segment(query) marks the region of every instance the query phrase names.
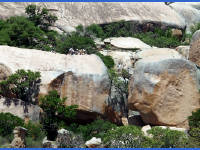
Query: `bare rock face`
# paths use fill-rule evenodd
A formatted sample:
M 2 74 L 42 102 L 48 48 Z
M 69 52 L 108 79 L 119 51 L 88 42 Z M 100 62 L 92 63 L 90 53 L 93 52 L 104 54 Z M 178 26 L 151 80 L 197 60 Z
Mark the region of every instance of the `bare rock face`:
M 182 127 L 188 127 L 188 122 L 187 118 L 191 115 L 192 111 L 194 111 L 200 107 L 199 101 L 200 97 L 199 90 L 199 83 L 198 70 L 194 64 L 184 59 L 176 58 L 161 58 L 149 57 L 138 61 L 136 64 L 134 72 L 133 77 L 129 84 L 129 92 L 128 105 L 130 109 L 139 111 L 141 115 L 144 122 L 148 124 L 157 125 L 162 125 Z
M 189 60 L 193 62 L 199 66 L 200 66 L 200 58 L 199 60 L 200 56 L 200 39 L 199 39 L 194 42 L 192 44 L 189 51 Z
M 114 47 L 120 49 L 139 49 L 146 48 L 150 48 L 152 47 L 148 45 L 143 42 L 139 39 L 131 37 L 112 37 L 114 38 L 109 38 L 104 40 L 104 42 L 110 44 Z
M 197 30 L 192 36 L 190 43 L 190 45 L 193 45 L 194 42 L 200 39 L 200 30 Z
M 190 46 L 178 46 L 178 48 L 177 46 L 175 50 L 178 52 L 180 53 L 178 54 L 180 54 L 186 59 L 190 58 L 189 57 L 189 54 Z
M 80 114 L 82 115 L 80 119 L 86 117 L 84 119 L 97 117 L 94 115 L 89 115 L 88 113 L 95 113 L 103 115 L 107 106 L 105 102 L 107 100 L 110 86 L 110 83 L 107 72 L 107 69 L 99 57 L 95 55 L 66 55 L 30 49 L 24 49 L 6 46 L 0 46 L 0 64 L 4 64 L 3 65 L 4 70 L 9 70 L 12 74 L 19 69 L 23 69 L 27 70 L 38 71 L 41 73 L 41 78 L 40 95 L 44 95 L 48 93 L 49 90 L 56 89 L 62 97 L 67 97 L 66 104 L 70 105 L 73 104 L 79 105 L 79 109 L 82 113 Z M 85 111 L 87 113 L 83 117 Z
M 21 100 L 17 99 L 13 99 L 5 98 L 1 97 L 3 98 L 0 98 L 0 112 L 6 113 L 8 112 L 23 119 L 27 119 L 32 121 L 34 122 L 38 122 L 40 118 L 41 108 L 39 106 L 30 104 L 25 105 L 25 103 Z
M 67 2 L 63 3 L 53 2 L 36 2 L 38 3 L 22 2 L 23 3 L 18 2 L 8 3 L 4 2 L 0 4 L 0 18 L 7 18 L 11 16 L 24 15 L 24 11 L 26 6 L 32 4 L 36 4 L 39 6 L 45 7 L 47 8 L 58 17 L 58 21 L 56 22 L 55 26 L 63 30 L 74 30 L 68 28 L 74 27 L 80 24 L 82 24 L 85 26 L 95 23 L 96 24 L 102 24 L 114 22 L 122 20 L 129 21 L 136 21 L 140 23 L 145 22 L 151 22 L 160 24 L 168 26 L 173 26 L 181 28 L 185 28 L 185 20 L 175 11 L 168 6 L 167 6 L 162 2 L 154 3 L 138 2 L 129 3 L 123 2 L 119 3 L 101 2 L 96 3 L 86 2 Z

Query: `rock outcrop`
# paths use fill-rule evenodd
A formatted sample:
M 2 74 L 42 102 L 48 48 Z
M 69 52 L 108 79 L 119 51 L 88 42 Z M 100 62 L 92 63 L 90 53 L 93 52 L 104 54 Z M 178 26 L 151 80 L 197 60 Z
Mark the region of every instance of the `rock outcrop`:
M 14 138 L 11 144 L 12 149 L 13 148 L 25 148 L 26 146 L 25 140 L 25 136 L 27 132 L 27 129 L 26 129 L 22 127 L 15 127 L 14 132 L 13 130 Z
M 86 141 L 85 145 L 89 148 L 101 148 L 102 145 L 100 144 L 102 144 L 101 139 L 102 138 L 98 138 L 94 137 L 93 138 L 87 141 Z
M 130 37 L 112 37 L 114 38 L 109 38 L 104 40 L 105 43 L 110 44 L 112 44 L 110 45 L 117 49 L 141 49 L 146 48 L 150 48 L 152 47 L 146 44 L 140 40 L 136 38 Z
M 190 45 L 189 56 L 189 60 L 193 62 L 199 66 L 200 66 L 200 58 L 199 60 L 200 56 L 200 39 L 199 39 L 192 43 L 191 47 Z
M 6 113 L 8 112 L 23 119 L 28 119 L 33 121 L 34 122 L 38 122 L 40 118 L 41 109 L 40 107 L 36 105 L 28 104 L 26 105 L 23 101 L 18 99 L 16 99 L 2 98 L 4 97 L 0 98 L 0 112 Z
M 148 57 L 140 60 L 136 63 L 134 72 L 133 77 L 129 84 L 129 92 L 128 105 L 130 109 L 139 111 L 141 115 L 144 122 L 148 124 L 157 125 L 162 125 L 182 127 L 188 127 L 188 123 L 187 118 L 191 115 L 192 111 L 194 111 L 200 107 L 199 100 L 200 96 L 199 91 L 199 83 L 198 70 L 194 64 L 189 61 L 182 59 L 178 57 L 172 58 L 161 57 L 157 56 L 158 57 Z
M 75 29 L 71 28 L 81 24 L 85 26 L 95 23 L 96 24 L 104 24 L 119 21 L 121 20 L 138 22 L 135 24 L 141 24 L 146 22 L 147 26 L 149 22 L 154 24 L 158 24 L 161 26 L 172 26 L 183 29 L 185 26 L 185 22 L 184 18 L 179 15 L 178 13 L 162 2 L 155 3 L 137 2 L 130 3 L 123 2 L 119 3 L 101 2 L 96 3 L 84 2 L 80 3 L 74 2 L 67 2 L 63 3 L 53 2 L 39 2 L 35 3 L 25 2 L 14 2 L 10 3 L 2 2 L 0 4 L 0 18 L 7 18 L 11 16 L 24 15 L 24 11 L 26 6 L 30 4 L 36 4 L 43 7 L 47 8 L 59 18 L 55 25 L 58 28 L 64 31 L 72 31 Z M 143 27 L 145 31 L 146 27 Z
M 190 43 L 190 45 L 194 45 L 192 44 L 194 43 L 198 40 L 200 39 L 200 30 L 199 30 L 195 31 L 195 32 L 192 36 Z
M 1 70 L 9 70 L 9 73 L 13 73 L 19 69 L 23 69 L 28 70 L 37 71 L 41 72 L 41 78 L 40 95 L 44 95 L 48 93 L 51 89 L 56 89 L 62 97 L 67 97 L 66 105 L 70 105 L 75 104 L 79 106 L 80 114 L 80 119 L 94 119 L 95 115 L 88 115 L 89 112 L 103 115 L 105 111 L 106 107 L 105 102 L 107 100 L 109 91 L 110 83 L 107 72 L 107 69 L 99 57 L 95 55 L 68 55 L 58 54 L 31 49 L 25 49 L 6 46 L 0 46 L 0 56 Z M 86 111 L 85 116 L 83 115 Z
M 189 59 L 189 54 L 190 46 L 179 46 L 175 49 L 178 53 L 179 51 L 179 55 L 180 53 L 185 59 Z

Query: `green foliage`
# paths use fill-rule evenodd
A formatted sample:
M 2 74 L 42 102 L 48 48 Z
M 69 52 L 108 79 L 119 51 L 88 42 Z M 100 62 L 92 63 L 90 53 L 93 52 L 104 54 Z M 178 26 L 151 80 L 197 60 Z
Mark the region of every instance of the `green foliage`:
M 200 23 L 195 24 L 193 27 L 192 25 L 190 29 L 191 31 L 192 36 L 196 31 L 200 29 Z
M 133 35 L 133 37 L 137 38 L 141 40 L 145 43 L 151 46 L 154 46 L 162 48 L 164 47 L 173 48 L 178 46 L 181 45 L 181 41 L 177 38 L 173 36 L 172 37 L 171 29 L 166 30 L 166 31 L 158 28 L 154 30 L 154 32 L 138 33 Z
M 26 147 L 27 148 L 42 148 L 42 139 L 39 139 L 35 140 L 31 137 L 25 137 Z
M 132 26 L 131 22 L 127 22 L 123 20 L 122 20 L 118 22 L 115 22 L 105 25 L 102 27 L 104 32 L 104 36 L 105 38 L 110 37 L 126 37 L 133 36 L 132 27 Z
M 189 118 L 189 124 L 190 128 L 200 128 L 200 110 L 199 108 L 196 112 L 192 112 L 192 114 L 193 115 L 189 116 L 188 120 Z
M 108 131 L 104 137 L 103 141 L 106 146 L 110 148 L 139 148 L 146 147 L 146 143 L 145 142 L 147 138 L 145 137 L 144 136 L 140 128 L 135 126 L 122 126 Z
M 12 134 L 13 133 L 13 129 L 17 126 L 22 126 L 24 125 L 24 121 L 20 118 L 11 114 L 12 113 L 0 113 L 0 136 L 8 136 Z
M 108 69 L 109 69 L 113 68 L 115 64 L 114 61 L 111 56 L 105 56 L 102 54 L 98 52 L 97 51 L 96 55 L 99 56 L 104 63 Z
M 13 74 L 8 77 L 7 80 L 1 81 L 0 84 L 0 94 L 1 94 L 6 97 L 8 97 L 11 95 L 15 95 L 17 99 L 18 98 L 26 102 L 32 102 L 32 99 L 38 95 L 38 93 L 40 82 L 40 73 L 38 72 L 33 72 L 29 70 L 27 71 L 23 70 L 19 70 L 15 73 Z
M 29 121 L 27 125 L 26 123 L 24 126 L 28 131 L 27 132 L 27 137 L 29 137 L 33 140 L 35 140 L 35 141 L 40 139 L 41 141 L 43 137 L 44 139 L 45 134 L 43 130 L 43 128 L 41 124 L 37 123 L 33 123 Z
M 116 125 L 109 122 L 110 121 L 105 121 L 100 119 L 98 120 L 97 120 L 89 124 L 85 125 L 80 125 L 78 126 L 77 124 L 73 124 L 67 129 L 69 129 L 76 133 L 82 134 L 82 135 L 84 139 L 85 140 L 89 140 L 93 137 L 96 137 L 103 138 L 106 133 L 110 130 L 116 128 Z
M 86 34 L 91 35 L 95 36 L 93 37 L 103 38 L 104 36 L 104 32 L 102 28 L 98 25 L 97 24 L 93 24 L 87 27 L 86 28 Z
M 25 11 L 28 16 L 29 20 L 33 22 L 36 26 L 40 27 L 43 31 L 48 31 L 48 28 L 54 24 L 58 19 L 56 16 L 50 14 L 48 9 L 46 8 L 44 8 L 40 9 L 42 8 L 35 6 L 37 5 L 30 5 L 25 8 Z
M 158 142 L 156 143 L 158 144 L 154 145 L 155 147 L 164 148 L 184 148 L 187 143 L 188 143 L 188 139 L 187 135 L 183 132 L 179 131 L 171 130 L 169 128 L 165 129 L 163 129 L 159 127 L 155 127 L 150 130 L 147 132 L 153 135 L 153 139 Z
M 49 139 L 53 138 L 54 139 L 57 133 L 58 126 L 59 124 L 62 120 L 61 118 L 69 119 L 73 119 L 76 115 L 76 110 L 78 106 L 76 105 L 66 106 L 65 104 L 66 98 L 62 99 L 60 97 L 57 92 L 58 91 L 53 90 L 48 93 L 49 94 L 41 98 L 40 99 L 40 107 L 42 108 L 45 113 L 44 118 L 43 116 L 42 123 L 44 128 L 47 133 L 47 138 Z
M 57 52 L 65 54 L 67 54 L 70 48 L 77 49 L 85 49 L 87 52 L 88 53 L 92 52 L 90 51 L 96 48 L 94 41 L 89 37 L 84 36 L 75 32 L 72 33 L 67 35 L 63 35 L 60 39 L 57 49 L 58 49 Z

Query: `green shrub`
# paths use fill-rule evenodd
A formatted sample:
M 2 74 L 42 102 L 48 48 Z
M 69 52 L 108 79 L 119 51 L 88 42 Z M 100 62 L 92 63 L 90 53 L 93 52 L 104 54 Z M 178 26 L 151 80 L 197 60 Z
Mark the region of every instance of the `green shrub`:
M 17 99 L 18 98 L 26 102 L 32 102 L 33 98 L 37 97 L 38 95 L 39 88 L 40 84 L 40 73 L 38 72 L 33 72 L 29 70 L 27 71 L 23 70 L 17 70 L 16 73 L 15 73 L 11 75 L 5 80 L 0 82 L 0 94 L 1 94 L 6 97 L 8 97 L 11 95 L 15 95 Z
M 91 50 L 96 48 L 94 41 L 89 37 L 84 36 L 79 34 L 75 32 L 73 33 L 72 33 L 68 35 L 63 35 L 60 40 L 57 48 L 57 52 L 65 54 L 67 54 L 70 48 L 77 49 L 84 49 L 88 52 L 86 53 L 90 53 Z
M 116 125 L 111 123 L 110 122 L 99 119 L 100 120 L 97 120 L 89 124 L 85 125 L 80 125 L 78 126 L 77 124 L 73 124 L 69 127 L 67 128 L 69 129 L 76 133 L 82 134 L 82 135 L 84 139 L 85 140 L 89 140 L 93 137 L 96 137 L 103 138 L 106 133 L 110 130 L 116 128 Z
M 24 125 L 24 121 L 20 118 L 11 114 L 12 113 L 0 113 L 0 136 L 4 136 L 3 137 L 11 135 L 13 133 L 13 129 L 17 126 L 22 126 Z
M 190 29 L 191 31 L 192 36 L 196 31 L 200 29 L 200 23 L 195 24 L 193 27 L 192 25 Z
M 200 110 L 199 108 L 196 112 L 192 112 L 192 114 L 193 115 L 189 116 L 188 120 L 189 118 L 189 124 L 190 128 L 196 127 L 194 128 L 200 128 Z
M 62 99 L 60 97 L 57 92 L 58 91 L 53 90 L 48 93 L 49 94 L 45 96 L 40 98 L 40 106 L 43 110 L 45 113 L 45 114 L 42 119 L 42 123 L 45 131 L 46 131 L 47 135 L 47 138 L 50 140 L 54 140 L 57 134 L 57 130 L 59 126 L 59 122 L 63 121 L 62 120 L 62 118 L 69 119 L 73 119 L 76 115 L 76 110 L 78 106 L 76 105 L 66 106 L 65 104 L 66 98 Z
M 102 54 L 98 52 L 98 53 L 95 54 L 98 56 L 99 56 L 108 69 L 109 69 L 113 68 L 115 64 L 114 61 L 111 56 L 105 56 Z
M 185 133 L 180 131 L 170 130 L 169 128 L 165 129 L 163 129 L 160 127 L 155 127 L 150 130 L 147 132 L 153 135 L 153 138 L 156 142 L 157 140 L 157 145 L 153 145 L 156 147 L 165 148 L 184 148 L 188 142 L 188 138 L 186 134 Z
M 178 46 L 181 45 L 181 41 L 177 38 L 173 36 L 172 37 L 171 29 L 165 30 L 167 31 L 163 30 L 162 30 L 158 28 L 153 32 L 139 33 L 133 35 L 133 37 L 137 38 L 141 40 L 145 43 L 151 46 L 154 46 L 162 48 L 164 47 L 173 48 Z
M 56 16 L 50 14 L 48 9 L 46 8 L 42 8 L 41 10 L 41 8 L 37 6 L 32 4 L 33 5 L 28 5 L 25 9 L 26 14 L 28 15 L 28 19 L 33 22 L 36 26 L 40 27 L 42 30 L 46 31 L 50 30 L 48 28 L 54 24 L 58 19 Z
M 27 136 L 29 137 L 25 137 L 26 147 L 27 148 L 42 148 L 42 139 L 37 140 L 39 139 L 35 140 L 31 137 Z
M 86 34 L 91 35 L 95 36 L 93 37 L 103 38 L 104 36 L 104 32 L 102 28 L 98 25 L 97 24 L 93 24 L 87 27 L 86 28 Z
M 118 22 L 115 22 L 105 25 L 102 27 L 104 32 L 104 36 L 105 38 L 110 37 L 126 37 L 133 36 L 132 27 L 132 26 L 131 22 L 127 22 L 123 20 L 122 20 Z
M 34 140 L 41 140 L 45 137 L 45 133 L 44 133 L 42 125 L 38 123 L 33 123 L 29 121 L 29 123 L 24 126 L 28 131 L 27 132 L 27 137 L 29 137 Z
M 103 141 L 106 146 L 110 148 L 139 148 L 146 147 L 146 146 L 145 142 L 147 138 L 145 137 L 144 136 L 140 128 L 135 126 L 122 126 L 114 129 L 109 130 L 104 137 Z

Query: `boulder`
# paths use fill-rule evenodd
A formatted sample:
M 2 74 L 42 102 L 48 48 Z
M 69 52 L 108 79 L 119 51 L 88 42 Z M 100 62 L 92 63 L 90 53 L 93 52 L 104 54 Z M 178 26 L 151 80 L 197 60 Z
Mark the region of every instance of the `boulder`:
M 98 24 L 102 24 L 114 22 L 122 20 L 138 22 L 138 24 L 142 24 L 145 22 L 151 22 L 155 24 L 160 24 L 163 26 L 173 26 L 181 28 L 185 28 L 185 21 L 178 13 L 168 6 L 167 6 L 162 2 L 153 3 L 139 2 L 130 3 L 128 2 L 121 2 L 117 3 L 113 2 L 101 2 L 97 3 L 85 2 L 81 3 L 71 2 L 67 2 L 63 3 L 59 2 L 50 2 L 52 3 L 44 2 L 37 2 L 36 5 L 47 8 L 54 14 L 59 18 L 55 25 L 63 30 L 71 31 L 73 27 L 77 26 L 81 24 L 85 26 L 93 24 L 93 23 Z M 0 4 L 0 18 L 7 18 L 11 16 L 24 15 L 26 6 L 32 4 L 31 2 L 26 2 L 12 3 L 6 2 Z M 79 15 L 83 13 L 85 15 Z
M 200 66 L 200 58 L 199 60 L 200 56 L 200 39 L 196 41 L 192 43 L 192 44 L 189 51 L 189 60 L 193 62 L 199 66 Z
M 83 138 L 81 136 L 77 135 L 76 135 L 72 132 L 64 129 L 60 129 L 59 131 L 58 129 L 58 134 L 56 140 L 57 144 L 59 148 L 82 148 L 84 144 Z
M 11 143 L 11 147 L 14 148 L 25 148 L 26 147 L 25 142 L 25 138 L 27 131 L 28 130 L 22 127 L 15 127 L 14 132 L 13 130 L 14 136 L 14 138 L 12 142 Z
M 117 38 L 112 37 L 114 38 L 109 38 L 104 40 L 105 43 L 110 44 L 114 47 L 118 49 L 138 49 L 147 48 L 148 48 L 152 47 L 146 44 L 140 40 L 136 38 L 128 37 L 115 37 Z
M 122 71 L 120 70 L 125 69 L 129 71 L 129 73 L 132 73 L 133 71 L 133 66 L 135 61 L 134 58 L 136 54 L 135 52 L 129 51 L 119 51 L 103 50 L 105 51 L 100 51 L 100 53 L 106 56 L 111 56 L 113 58 L 115 65 L 115 69 L 119 71 Z
M 144 134 L 144 136 L 152 138 L 153 136 L 153 135 L 146 132 L 149 130 L 151 130 L 151 126 L 149 125 L 145 125 L 147 126 L 143 126 L 142 129 L 141 129 Z
M 32 121 L 35 122 L 39 122 L 40 117 L 41 109 L 40 107 L 36 105 L 30 104 L 25 105 L 25 104 L 22 100 L 18 99 L 14 99 L 6 98 L 2 97 L 1 99 L 0 97 L 0 112 L 6 113 L 8 112 L 23 119 L 27 119 Z
M 161 59 L 177 58 L 183 58 L 183 56 L 173 49 L 165 48 L 151 48 L 149 49 L 142 49 L 142 51 L 140 51 L 134 55 L 133 59 L 136 61 L 142 59 L 148 58 L 152 58 L 152 60 Z
M 190 27 L 195 24 L 199 22 L 200 22 L 200 17 L 199 19 L 200 13 L 198 9 L 197 9 L 192 5 L 190 4 L 192 3 L 173 3 L 171 4 L 170 5 L 170 6 L 173 10 L 177 12 L 178 16 L 179 14 L 180 16 L 184 21 L 186 25 L 187 29 L 186 27 L 186 30 L 189 34 L 190 30 Z
M 93 137 L 93 138 L 87 141 L 86 141 L 85 145 L 89 148 L 100 148 L 100 147 L 102 143 L 101 142 L 101 138 L 99 138 Z
M 177 37 L 175 38 L 181 39 L 183 35 L 182 30 L 178 29 L 172 29 L 172 36 Z
M 57 142 L 55 141 L 53 141 L 47 140 L 47 137 L 45 137 L 42 142 L 43 149 L 44 148 L 58 148 Z
M 194 43 L 198 40 L 200 40 L 200 30 L 197 30 L 192 36 L 190 43 L 191 47 L 193 44 Z
M 194 64 L 187 60 L 178 58 L 167 58 L 163 57 L 148 57 L 140 60 L 136 63 L 134 72 L 131 80 L 129 83 L 129 90 L 128 105 L 129 109 L 139 111 L 143 120 L 146 124 L 174 126 L 188 128 L 188 118 L 192 113 L 194 111 L 200 108 L 199 100 L 200 96 L 199 91 L 199 81 L 198 70 Z
M 41 78 L 40 95 L 45 95 L 49 91 L 54 89 L 58 91 L 62 98 L 67 97 L 66 105 L 71 105 L 75 104 L 79 106 L 78 110 L 82 111 L 81 112 L 81 117 L 78 119 L 95 119 L 96 115 L 91 114 L 98 114 L 103 115 L 107 106 L 105 102 L 107 100 L 110 87 L 110 83 L 106 67 L 98 56 L 94 55 L 66 55 L 55 53 L 31 49 L 25 49 L 13 47 L 5 46 L 0 46 L 0 62 L 2 70 L 8 71 L 8 74 L 13 73 L 19 69 L 23 69 L 27 70 L 38 71 L 41 73 Z M 0 78 L 4 78 L 5 74 L 4 76 Z M 91 113 L 90 115 L 87 113 Z
M 181 54 L 185 59 L 189 59 L 189 54 L 190 46 L 178 46 L 178 48 L 177 46 L 175 50 L 178 52 L 180 53 L 178 54 Z

